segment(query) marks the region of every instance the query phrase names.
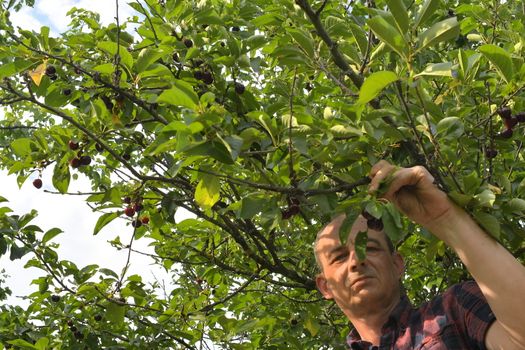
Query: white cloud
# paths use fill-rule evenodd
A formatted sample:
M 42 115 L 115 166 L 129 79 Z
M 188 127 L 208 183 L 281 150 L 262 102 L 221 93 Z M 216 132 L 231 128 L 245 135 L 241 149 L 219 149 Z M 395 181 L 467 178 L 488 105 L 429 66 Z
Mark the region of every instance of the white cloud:
M 102 25 L 106 25 L 116 22 L 116 5 L 115 1 L 101 0 L 36 0 L 33 8 L 28 7 L 24 7 L 18 12 L 11 13 L 11 19 L 14 25 L 26 29 L 31 30 L 40 31 L 41 26 L 46 25 L 50 27 L 51 31 L 51 35 L 56 36 L 60 33 L 66 31 L 71 19 L 67 14 L 72 7 L 81 8 L 95 12 L 99 14 Z M 133 15 L 140 15 L 125 2 L 119 0 L 119 15 L 120 23 L 122 23 L 129 17 Z

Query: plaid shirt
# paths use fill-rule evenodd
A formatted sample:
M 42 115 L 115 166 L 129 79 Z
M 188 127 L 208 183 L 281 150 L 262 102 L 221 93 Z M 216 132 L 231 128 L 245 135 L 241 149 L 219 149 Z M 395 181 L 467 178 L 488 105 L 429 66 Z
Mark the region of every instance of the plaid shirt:
M 449 289 L 443 294 L 436 297 L 418 308 L 413 308 L 406 296 L 402 297 L 400 302 L 396 307 L 383 327 L 380 346 L 374 346 L 368 342 L 360 340 L 359 334 L 354 328 L 348 336 L 347 342 L 351 349 L 358 350 L 410 350 L 414 349 L 431 350 L 437 350 L 486 349 L 484 340 L 487 331 L 495 318 L 486 300 L 475 282 L 470 281 L 455 285 Z

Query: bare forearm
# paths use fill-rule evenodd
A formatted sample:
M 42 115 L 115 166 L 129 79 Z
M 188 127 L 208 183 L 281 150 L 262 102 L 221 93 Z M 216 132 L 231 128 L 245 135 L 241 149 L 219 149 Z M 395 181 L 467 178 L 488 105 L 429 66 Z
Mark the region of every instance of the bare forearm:
M 452 210 L 439 220 L 426 228 L 454 249 L 480 287 L 497 319 L 511 336 L 521 343 L 525 345 L 525 302 L 522 294 L 525 289 L 525 268 L 503 247 L 479 227 L 475 221 L 461 208 L 454 206 Z

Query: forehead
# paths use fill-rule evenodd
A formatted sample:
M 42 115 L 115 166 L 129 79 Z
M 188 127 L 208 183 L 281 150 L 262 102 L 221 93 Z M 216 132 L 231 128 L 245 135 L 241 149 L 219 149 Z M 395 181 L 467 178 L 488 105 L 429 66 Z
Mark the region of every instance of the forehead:
M 316 244 L 316 252 L 318 253 L 328 252 L 331 247 L 341 246 L 340 233 L 339 235 L 340 228 L 345 218 L 345 215 L 340 215 L 333 220 L 318 233 Z M 358 232 L 368 231 L 368 237 L 379 242 L 382 246 L 386 245 L 385 237 L 383 232 L 368 229 L 365 217 L 360 216 L 354 221 L 347 238 L 347 244 L 352 244 Z

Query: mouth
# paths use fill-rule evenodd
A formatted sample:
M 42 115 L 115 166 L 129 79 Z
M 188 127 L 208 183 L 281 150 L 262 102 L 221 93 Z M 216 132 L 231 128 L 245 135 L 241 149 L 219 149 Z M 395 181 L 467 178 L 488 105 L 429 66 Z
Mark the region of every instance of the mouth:
M 369 279 L 371 277 L 366 276 L 362 276 L 357 278 L 351 282 L 351 286 L 354 286 L 365 281 Z

